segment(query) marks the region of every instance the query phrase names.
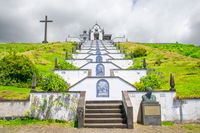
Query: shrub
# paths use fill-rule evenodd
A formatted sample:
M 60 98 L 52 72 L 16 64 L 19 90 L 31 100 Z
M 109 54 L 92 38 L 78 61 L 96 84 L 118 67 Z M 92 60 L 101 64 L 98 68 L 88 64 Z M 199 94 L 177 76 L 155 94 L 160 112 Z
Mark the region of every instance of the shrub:
M 69 63 L 64 60 L 59 60 L 58 65 L 58 69 L 63 70 L 68 70 L 66 69 L 74 70 L 79 69 L 77 67 Z
M 133 53 L 134 57 L 142 57 L 147 55 L 147 52 L 145 48 L 141 47 L 136 47 L 135 49 L 134 47 Z
M 151 71 L 148 75 L 140 79 L 140 82 L 137 82 L 134 84 L 138 90 L 143 91 L 148 87 L 152 87 L 152 89 L 160 89 L 160 88 L 163 83 L 163 76 L 161 72 Z
M 35 71 L 36 73 L 36 69 L 34 65 L 29 59 L 29 58 L 23 55 L 18 55 L 14 53 L 6 56 L 1 60 L 0 61 L 0 85 L 4 85 L 7 86 L 12 85 L 10 86 L 25 87 L 30 87 L 31 85 L 32 76 Z
M 69 85 L 67 84 L 63 78 L 56 74 L 52 73 L 50 74 L 46 77 L 43 79 L 42 89 L 45 91 L 52 91 L 56 92 L 54 91 L 62 92 L 66 90 L 66 87 L 67 89 Z

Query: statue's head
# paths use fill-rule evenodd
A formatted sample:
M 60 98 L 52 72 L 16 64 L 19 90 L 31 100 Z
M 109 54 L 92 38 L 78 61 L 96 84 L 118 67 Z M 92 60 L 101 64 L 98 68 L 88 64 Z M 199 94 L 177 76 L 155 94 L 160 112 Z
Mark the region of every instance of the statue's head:
M 151 96 L 152 92 L 152 88 L 151 87 L 147 87 L 146 89 L 147 93 L 147 95 Z

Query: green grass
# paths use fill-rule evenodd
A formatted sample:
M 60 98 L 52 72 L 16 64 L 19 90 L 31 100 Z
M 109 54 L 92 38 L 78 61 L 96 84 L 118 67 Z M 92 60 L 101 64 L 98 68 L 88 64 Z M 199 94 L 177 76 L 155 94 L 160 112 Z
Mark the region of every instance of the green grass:
M 130 43 L 128 42 L 126 43 L 120 43 L 121 46 L 125 48 L 128 53 L 130 53 L 136 47 L 144 47 L 147 51 L 147 56 L 134 59 L 134 65 L 130 68 L 137 68 L 139 65 L 139 69 L 141 66 L 142 62 L 141 62 L 143 58 L 147 58 L 146 59 L 148 66 L 148 68 L 155 68 L 158 72 L 163 72 L 164 78 L 164 82 L 159 90 L 169 90 L 170 88 L 169 83 L 169 79 L 170 73 L 173 73 L 175 77 L 175 81 L 176 85 L 175 87 L 177 92 L 177 97 L 182 99 L 183 98 L 200 98 L 200 68 L 197 64 L 200 60 L 200 59 L 196 58 L 193 58 L 189 56 L 185 56 L 185 55 L 179 53 L 179 51 L 175 50 L 172 52 L 167 50 L 163 50 L 161 49 L 162 48 L 164 44 L 160 45 L 161 47 L 159 49 L 159 44 L 154 44 L 158 47 L 154 48 L 152 43 L 150 47 L 149 44 Z M 155 61 L 159 59 L 162 62 L 160 66 L 156 65 L 155 66 Z M 194 50 L 194 51 L 198 51 L 199 47 L 194 47 L 198 50 Z M 189 47 L 184 45 L 183 45 L 183 47 Z M 177 44 L 180 45 L 182 44 Z M 195 46 L 190 46 L 193 47 Z
M 0 43 L 0 59 L 7 54 L 14 51 L 18 53 L 24 52 L 26 51 L 33 50 L 37 48 L 42 45 L 43 45 L 45 44 L 41 44 L 33 43 L 34 44 L 26 43 Z
M 40 125 L 50 125 L 54 124 L 62 126 L 66 126 L 66 124 L 69 124 L 67 122 L 58 120 L 40 120 L 32 118 L 26 118 L 20 119 L 22 118 L 18 118 L 14 120 L 0 120 L 0 125 L 3 126 L 17 126 L 32 125 L 37 125 L 35 124 Z
M 200 124 L 199 123 L 197 124 L 183 124 L 182 126 L 185 130 L 189 131 L 193 131 L 197 133 L 200 132 Z
M 63 43 L 58 42 L 54 42 L 54 43 L 41 44 L 23 43 L 0 43 L 0 59 L 1 59 L 6 55 L 12 52 L 16 52 L 18 54 L 22 54 L 26 56 L 33 62 L 37 69 L 39 73 L 43 75 L 43 77 L 49 74 L 53 69 L 54 71 L 54 61 L 56 57 L 58 59 L 58 63 L 60 63 L 65 66 L 63 67 L 66 69 L 80 69 L 66 62 L 65 61 L 65 55 L 67 50 L 69 58 L 72 58 L 71 49 L 76 46 L 76 44 L 71 42 L 61 42 Z M 27 99 L 29 96 L 30 92 L 30 88 L 20 88 L 13 86 L 0 86 L 0 99 L 12 100 L 10 99 L 20 100 Z M 37 89 L 38 90 L 42 91 L 41 90 L 38 86 Z M 62 63 L 65 62 L 64 64 Z
M 153 48 L 157 48 L 162 50 L 166 50 L 172 52 L 176 52 L 183 55 L 188 56 L 195 58 L 200 58 L 200 46 L 195 46 L 191 44 L 177 44 L 171 43 L 173 44 L 168 43 L 170 44 L 145 44 L 143 45 L 149 46 Z
M 0 99 L 9 100 L 23 100 L 28 98 L 30 93 L 30 88 L 20 88 L 13 86 L 0 86 Z
M 173 126 L 174 124 L 174 122 L 168 121 L 163 121 L 162 124 L 162 126 Z
M 71 53 L 71 49 L 76 46 L 75 45 L 75 44 L 69 42 L 66 42 L 62 43 L 51 43 L 39 46 L 39 47 L 33 50 L 26 51 L 20 54 L 23 54 L 29 57 L 36 66 L 37 70 L 38 68 L 39 73 L 45 75 L 49 73 L 53 70 L 54 70 L 54 61 L 56 57 L 58 60 L 58 62 L 63 62 L 65 59 L 65 55 L 66 51 L 67 51 L 70 58 L 72 57 Z M 78 69 L 78 68 L 68 63 L 68 69 Z

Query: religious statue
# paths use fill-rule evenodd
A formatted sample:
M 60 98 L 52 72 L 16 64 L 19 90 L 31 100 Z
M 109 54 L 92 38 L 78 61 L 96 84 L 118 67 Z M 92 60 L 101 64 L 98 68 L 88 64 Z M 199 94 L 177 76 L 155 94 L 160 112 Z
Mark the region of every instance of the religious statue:
M 152 102 L 156 102 L 156 96 L 154 95 L 152 95 L 152 88 L 151 87 L 147 87 L 146 89 L 147 93 L 146 94 L 142 96 L 142 100 L 143 102 L 147 102 L 151 103 Z

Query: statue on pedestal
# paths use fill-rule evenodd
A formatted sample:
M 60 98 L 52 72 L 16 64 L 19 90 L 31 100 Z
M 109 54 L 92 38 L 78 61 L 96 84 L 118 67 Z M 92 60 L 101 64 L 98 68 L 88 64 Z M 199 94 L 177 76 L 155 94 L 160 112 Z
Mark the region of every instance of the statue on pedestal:
M 154 95 L 152 95 L 152 89 L 151 87 L 147 87 L 146 89 L 147 93 L 146 94 L 142 96 L 142 101 L 141 105 L 142 109 L 141 108 L 142 113 L 141 111 L 142 117 L 142 123 L 145 125 L 161 125 L 161 108 L 159 102 L 156 101 L 156 96 Z

